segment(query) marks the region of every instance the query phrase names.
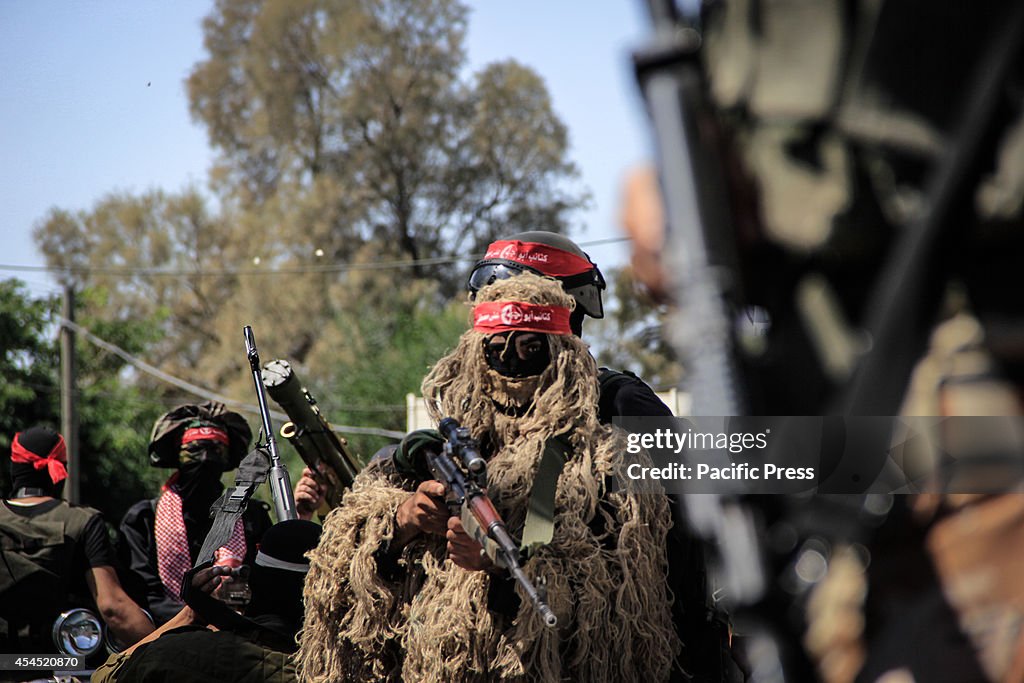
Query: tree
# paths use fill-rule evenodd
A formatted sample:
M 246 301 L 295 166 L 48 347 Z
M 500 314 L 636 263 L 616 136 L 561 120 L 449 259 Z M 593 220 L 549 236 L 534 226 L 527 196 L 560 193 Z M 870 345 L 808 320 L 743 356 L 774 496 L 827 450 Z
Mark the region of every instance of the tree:
M 86 212 L 52 210 L 36 230 L 36 238 L 51 265 L 70 269 L 72 281 L 102 294 L 84 303 L 85 313 L 102 320 L 141 321 L 162 331 L 147 343 L 145 358 L 167 372 L 239 399 L 252 400 L 241 341 L 242 325 L 253 324 L 264 357 L 283 357 L 303 367 L 310 378 L 357 377 L 367 368 L 393 367 L 391 344 L 399 327 L 418 328 L 416 315 L 439 315 L 462 288 L 463 259 L 477 255 L 497 234 L 534 228 L 562 231 L 586 196 L 572 186 L 577 172 L 567 156 L 568 133 L 554 111 L 540 76 L 514 61 L 491 64 L 466 77 L 463 46 L 467 8 L 454 0 L 219 0 L 203 26 L 208 57 L 196 65 L 187 83 L 193 116 L 204 124 L 220 157 L 210 177 L 218 211 L 193 188 L 180 193 L 110 194 Z M 342 404 L 400 404 L 408 380 L 343 386 Z M 351 334 L 355 320 L 381 328 L 357 355 L 339 354 L 335 341 Z M 365 291 L 418 293 L 415 301 L 387 295 L 366 319 Z M 166 398 L 174 394 L 144 378 L 130 379 L 153 396 Z
M 453 0 L 388 0 L 381 2 L 352 2 L 336 0 L 221 0 L 203 25 L 209 58 L 196 66 L 188 82 L 193 115 L 207 125 L 211 143 L 222 153 L 215 175 L 223 192 L 244 207 L 260 206 L 283 194 L 288 200 L 329 187 L 327 226 L 334 237 L 329 256 L 345 260 L 367 240 L 389 245 L 392 255 L 418 260 L 480 252 L 498 233 L 533 228 L 565 230 L 568 214 L 585 200 L 561 188 L 577 171 L 567 159 L 567 131 L 553 111 L 543 82 L 533 71 L 512 61 L 488 65 L 467 82 L 461 79 L 466 8 Z M 447 296 L 458 290 L 450 268 L 430 272 L 441 279 Z M 296 234 L 286 229 L 278 236 L 283 255 L 296 241 Z M 422 278 L 429 271 L 418 265 L 412 275 Z
M 142 321 L 162 329 L 163 335 L 153 335 L 150 355 L 161 359 L 161 367 L 172 374 L 188 374 L 208 349 L 221 341 L 210 330 L 209 321 L 217 316 L 226 293 L 236 288 L 237 277 L 224 269 L 239 260 L 238 248 L 206 208 L 206 201 L 198 191 L 192 188 L 174 196 L 155 190 L 136 196 L 114 192 L 98 200 L 91 211 L 70 212 L 53 208 L 36 229 L 36 240 L 51 264 L 71 269 L 61 279 L 79 289 L 88 287 L 94 294 L 80 302 L 84 313 L 105 320 Z
M 32 299 L 21 282 L 11 279 L 0 281 L 0 382 L 0 452 L 8 455 L 14 434 L 30 426 L 41 424 L 59 429 L 58 401 L 59 391 L 58 355 L 55 343 L 44 336 L 45 330 L 53 328 L 54 317 L 59 309 L 59 302 L 54 298 Z M 0 495 L 5 495 L 10 489 L 9 473 L 6 458 L 0 470 Z
M 322 402 L 322 406 L 331 421 L 337 424 L 365 424 L 369 421 L 381 428 L 406 431 L 406 393 L 419 394 L 420 385 L 430 366 L 455 346 L 468 325 L 469 309 L 464 303 L 454 302 L 440 309 L 433 304 L 438 284 L 420 280 L 397 285 L 371 273 L 358 272 L 346 287 L 337 288 L 339 315 L 324 331 L 324 342 L 309 359 L 309 366 L 321 369 L 311 374 L 321 383 L 330 402 Z M 354 452 L 366 459 L 388 441 L 379 438 L 350 436 Z
M 594 327 L 595 346 L 600 349 L 598 356 L 599 363 L 614 368 L 624 368 L 636 373 L 658 391 L 677 386 L 683 375 L 683 367 L 676 358 L 672 345 L 666 337 L 667 307 L 655 303 L 641 284 L 633 276 L 629 266 L 608 272 L 614 293 L 606 307 L 606 319 L 588 324 Z
M 108 521 L 116 525 L 130 506 L 141 499 L 155 496 L 168 471 L 154 469 L 149 463 L 148 452 L 149 436 L 155 420 L 177 402 L 172 399 L 162 399 L 137 380 L 134 368 L 121 359 L 79 337 L 76 341 L 77 367 L 77 387 L 76 404 L 79 414 L 79 452 L 82 463 L 80 489 L 82 502 L 103 511 Z M 163 332 L 145 320 L 103 321 L 84 313 L 76 321 L 97 336 L 133 354 L 143 353 Z M 85 290 L 76 299 L 86 307 L 91 300 L 105 298 L 105 293 Z
M 126 369 L 123 361 L 91 346 L 79 338 L 76 348 L 78 359 L 78 405 L 80 426 L 81 494 L 83 503 L 102 509 L 109 521 L 116 522 L 131 503 L 156 491 L 160 475 L 148 466 L 146 454 L 149 431 L 156 417 L 166 409 L 125 380 Z M 33 298 L 18 280 L 0 281 L 0 386 L 0 449 L 9 454 L 13 434 L 35 425 L 44 425 L 60 431 L 59 392 L 60 359 L 56 341 L 60 302 L 56 297 Z M 104 323 L 86 317 L 79 322 L 128 350 L 140 350 L 150 339 L 155 330 L 139 322 Z M 0 469 L 0 495 L 7 494 L 10 483 L 6 463 Z M 86 300 L 97 294 L 84 291 L 82 298 Z

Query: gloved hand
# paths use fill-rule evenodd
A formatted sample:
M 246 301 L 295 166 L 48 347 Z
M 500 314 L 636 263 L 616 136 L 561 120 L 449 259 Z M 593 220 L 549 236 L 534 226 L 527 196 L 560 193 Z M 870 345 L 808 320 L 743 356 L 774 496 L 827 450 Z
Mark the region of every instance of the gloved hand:
M 399 473 L 416 481 L 423 481 L 432 478 L 425 457 L 426 452 L 440 453 L 444 446 L 444 439 L 437 430 L 429 429 L 412 431 L 402 439 L 393 457 L 395 467 Z

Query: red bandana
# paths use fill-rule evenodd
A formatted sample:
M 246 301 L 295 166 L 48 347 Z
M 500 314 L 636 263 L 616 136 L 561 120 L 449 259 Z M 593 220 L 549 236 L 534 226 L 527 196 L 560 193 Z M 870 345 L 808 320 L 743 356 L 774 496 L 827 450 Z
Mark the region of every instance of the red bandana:
M 182 498 L 171 486 L 179 474 L 175 473 L 164 485 L 163 492 L 156 506 L 154 530 L 159 577 L 167 594 L 180 602 L 180 588 L 183 577 L 190 568 L 191 562 L 187 535 L 182 513 Z M 236 521 L 231 537 L 226 544 L 215 551 L 215 565 L 240 566 L 246 554 L 246 545 L 243 522 L 240 517 Z
M 182 445 L 193 441 L 206 440 L 210 440 L 227 445 L 229 441 L 227 433 L 220 429 L 210 426 L 201 426 L 188 429 L 184 432 L 182 439 Z
M 40 470 L 47 468 L 50 477 L 54 485 L 68 477 L 65 465 L 67 458 L 65 440 L 60 435 L 58 441 L 46 456 L 41 456 L 23 447 L 19 442 L 20 431 L 13 439 L 11 456 L 12 462 L 32 464 L 35 469 Z
M 473 311 L 474 319 L 473 329 L 484 334 L 495 334 L 510 331 L 530 331 L 548 334 L 567 335 L 571 334 L 569 321 L 570 313 L 569 308 L 510 301 L 492 301 L 477 304 Z
M 595 266 L 587 259 L 563 250 L 544 244 L 514 240 L 504 240 L 491 243 L 482 259 L 501 259 L 514 262 L 533 269 L 545 275 L 553 277 L 567 277 L 592 270 Z

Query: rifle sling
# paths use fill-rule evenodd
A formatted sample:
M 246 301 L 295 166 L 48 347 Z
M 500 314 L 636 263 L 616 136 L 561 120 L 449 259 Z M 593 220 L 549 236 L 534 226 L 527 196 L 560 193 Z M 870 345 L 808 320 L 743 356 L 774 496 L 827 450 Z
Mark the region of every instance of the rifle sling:
M 266 480 L 270 469 L 270 457 L 265 447 L 257 447 L 242 460 L 236 473 L 235 485 L 224 492 L 211 507 L 211 515 L 214 519 L 210 530 L 205 539 L 196 560 L 196 566 L 213 560 L 215 551 L 229 541 L 237 520 L 244 514 L 252 495 L 258 486 Z
M 540 547 L 550 542 L 553 536 L 555 509 L 555 497 L 558 481 L 564 466 L 571 453 L 567 434 L 548 439 L 540 460 L 528 502 L 528 508 L 520 548 L 525 557 L 529 557 Z

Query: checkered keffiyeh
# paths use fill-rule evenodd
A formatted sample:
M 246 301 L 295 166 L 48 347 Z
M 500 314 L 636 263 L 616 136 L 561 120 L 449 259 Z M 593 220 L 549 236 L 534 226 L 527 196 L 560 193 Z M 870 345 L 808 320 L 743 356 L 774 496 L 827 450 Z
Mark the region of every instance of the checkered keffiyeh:
M 190 569 L 191 561 L 187 536 L 182 511 L 182 498 L 171 486 L 176 477 L 177 473 L 163 486 L 163 492 L 156 506 L 155 519 L 155 537 L 157 549 L 158 573 L 167 594 L 178 600 L 181 600 L 180 589 L 182 580 L 186 572 Z M 214 564 L 219 565 L 239 566 L 243 562 L 246 552 L 246 546 L 243 523 L 240 517 L 236 522 L 231 536 L 228 542 L 216 550 Z

